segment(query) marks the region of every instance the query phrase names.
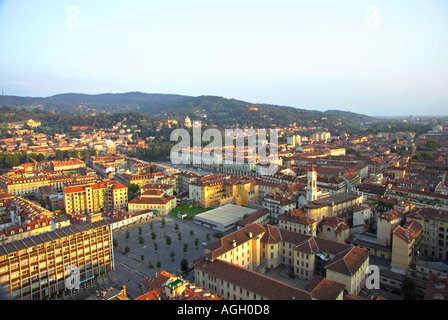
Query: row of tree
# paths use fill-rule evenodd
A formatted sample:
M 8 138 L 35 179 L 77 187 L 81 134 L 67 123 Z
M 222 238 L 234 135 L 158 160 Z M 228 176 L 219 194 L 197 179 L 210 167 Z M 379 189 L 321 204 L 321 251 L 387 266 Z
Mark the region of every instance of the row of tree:
M 38 162 L 49 160 L 67 160 L 73 158 L 85 158 L 98 155 L 97 150 L 93 149 L 85 149 L 79 153 L 77 150 L 72 151 L 64 150 L 66 151 L 56 150 L 55 155 L 47 158 L 44 154 L 40 153 L 39 154 L 35 153 L 28 154 L 24 151 L 18 153 L 0 154 L 0 169 L 9 170 L 24 163 L 29 163 L 33 161 L 32 159 Z

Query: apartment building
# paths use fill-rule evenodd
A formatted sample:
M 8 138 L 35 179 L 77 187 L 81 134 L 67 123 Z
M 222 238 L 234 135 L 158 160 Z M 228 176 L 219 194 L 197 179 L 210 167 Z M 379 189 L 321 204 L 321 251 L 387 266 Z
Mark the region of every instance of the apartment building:
M 158 178 L 163 176 L 166 175 L 162 172 L 153 172 L 155 173 L 139 174 L 123 173 L 115 175 L 115 178 L 122 183 L 127 186 L 131 184 L 136 184 L 140 187 L 141 187 L 148 184 L 154 184 Z
M 24 239 L 29 237 L 33 235 L 41 234 L 52 230 L 52 226 L 51 221 L 53 220 L 49 217 L 44 216 L 37 219 L 26 223 L 13 226 L 0 230 L 0 244 L 4 244 L 12 242 L 16 240 Z
M 140 193 L 142 194 L 147 191 L 149 190 L 153 190 L 160 191 L 168 195 L 174 195 L 174 187 L 173 185 L 165 184 L 149 184 L 142 186 L 140 189 Z
M 448 261 L 448 211 L 434 208 L 420 208 L 422 209 L 417 209 L 406 216 L 406 221 L 417 221 L 423 228 L 423 245 L 421 250 L 423 255 L 430 258 Z
M 398 227 L 404 219 L 403 212 L 399 210 L 391 210 L 384 213 L 377 217 L 377 242 L 378 244 L 390 247 L 392 243 L 392 234 L 396 227 Z
M 312 236 L 316 236 L 316 225 L 317 227 L 316 221 L 307 217 L 304 212 L 300 209 L 293 209 L 295 210 L 288 211 L 278 216 L 279 226 L 280 229 L 284 229 L 303 234 Z
M 304 205 L 303 210 L 308 217 L 314 220 L 318 223 L 325 217 L 333 217 L 338 216 L 343 218 L 348 216 L 352 212 L 354 208 L 361 204 L 363 201 L 363 195 L 344 193 L 339 193 L 308 202 Z
M 176 197 L 172 195 L 165 194 L 165 192 L 158 190 L 147 190 L 137 197 L 132 200 L 128 202 L 128 209 L 130 213 L 135 213 L 144 210 L 154 210 L 158 214 L 162 215 L 166 215 L 172 212 L 172 209 L 176 207 Z
M 235 232 L 204 246 L 205 254 L 194 261 L 195 275 L 195 281 L 204 288 L 230 299 L 291 299 L 304 300 L 311 299 L 310 293 L 305 290 L 291 287 L 283 283 L 270 278 L 263 273 L 267 270 L 283 265 L 290 266 L 297 277 L 303 280 L 310 281 L 316 276 L 325 277 L 332 284 L 342 285 L 349 294 L 358 294 L 363 287 L 367 268 L 369 264 L 369 254 L 367 250 L 332 241 L 277 228 L 271 225 L 263 226 L 255 223 L 240 229 Z M 340 297 L 339 293 L 334 298 Z
M 108 222 L 100 221 L 72 225 L 6 244 L 0 246 L 0 287 L 13 299 L 26 300 L 61 299 L 90 286 L 105 278 L 113 268 L 112 237 Z
M 202 175 L 187 171 L 182 171 L 184 172 L 174 173 L 173 175 L 175 179 L 175 191 L 178 193 L 185 192 L 189 191 L 189 185 L 198 178 Z
M 62 191 L 66 184 L 83 182 L 88 183 L 98 180 L 98 176 L 94 175 L 81 175 L 78 173 L 65 174 L 60 172 L 55 174 L 45 174 L 34 176 L 26 177 L 12 173 L 8 173 L 0 176 L 0 188 L 6 192 L 14 196 L 33 195 L 39 195 L 39 187 L 51 186 L 57 191 Z
M 448 278 L 444 275 L 431 274 L 427 283 L 424 300 L 448 300 Z
M 279 215 L 283 214 L 288 211 L 296 209 L 297 204 L 297 200 L 293 197 L 287 196 L 286 194 L 272 193 L 265 196 L 261 202 L 263 208 L 267 208 L 270 212 L 271 216 L 271 224 L 275 224 L 279 222 Z
M 317 227 L 317 236 L 321 238 L 339 242 L 346 243 L 346 241 L 350 235 L 350 228 L 342 218 L 336 217 L 328 217 L 330 218 L 325 218 L 321 220 Z
M 53 212 L 50 211 L 44 208 L 37 203 L 26 198 L 19 197 L 15 197 L 9 201 L 8 208 L 9 214 L 11 219 L 12 225 L 17 225 L 37 220 L 43 217 L 50 217 L 50 218 L 54 216 Z
M 218 207 L 222 205 L 229 204 L 246 205 L 251 202 L 259 202 L 259 186 L 257 180 L 250 176 L 231 176 L 223 174 L 214 174 L 198 178 L 189 184 L 189 195 L 191 200 L 199 202 L 200 206 L 205 208 L 212 207 Z
M 406 222 L 403 226 L 399 226 L 393 231 L 392 248 L 392 253 L 391 266 L 399 268 L 403 270 L 407 270 L 410 268 L 415 268 L 416 262 L 418 257 L 421 250 L 422 242 L 423 239 L 422 234 L 422 227 L 419 223 L 414 221 L 409 221 L 411 222 Z
M 7 193 L 17 196 L 33 194 L 38 192 L 39 187 L 43 186 L 50 185 L 50 180 L 48 176 L 27 177 L 21 178 L 14 175 L 9 174 L 5 174 L 0 177 L 0 187 Z
M 64 197 L 66 213 L 75 213 L 86 214 L 104 211 L 111 209 L 120 209 L 127 208 L 128 202 L 128 188 L 124 185 L 113 180 L 105 180 L 99 183 L 87 184 L 78 186 L 68 187 L 64 188 Z
M 51 161 L 51 168 L 54 172 L 63 171 L 68 171 L 77 170 L 86 167 L 86 164 L 82 160 L 73 158 L 67 161 Z

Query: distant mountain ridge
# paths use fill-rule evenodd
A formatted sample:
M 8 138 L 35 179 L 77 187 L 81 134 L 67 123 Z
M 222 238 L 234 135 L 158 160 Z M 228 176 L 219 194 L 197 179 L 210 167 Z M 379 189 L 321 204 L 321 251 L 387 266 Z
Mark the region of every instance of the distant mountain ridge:
M 193 120 L 198 120 L 221 127 L 237 125 L 269 128 L 273 126 L 287 126 L 294 123 L 298 125 L 336 127 L 342 124 L 358 126 L 361 122 L 372 121 L 371 117 L 351 112 L 336 110 L 328 110 L 324 112 L 312 110 L 301 109 L 293 107 L 254 103 L 214 96 L 201 96 L 197 97 L 173 94 L 168 94 L 133 92 L 113 93 L 93 94 L 71 93 L 58 94 L 50 97 L 32 97 L 0 96 L 0 106 L 5 106 L 23 108 L 34 108 L 39 107 L 45 110 L 53 110 L 59 113 L 125 112 L 137 111 L 151 116 L 177 120 L 182 123 L 187 115 Z

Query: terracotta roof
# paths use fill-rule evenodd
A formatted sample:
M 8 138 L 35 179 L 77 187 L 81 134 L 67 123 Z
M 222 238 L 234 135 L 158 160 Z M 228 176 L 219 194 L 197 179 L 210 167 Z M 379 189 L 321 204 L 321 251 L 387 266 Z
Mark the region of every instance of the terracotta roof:
M 310 293 L 313 299 L 324 300 L 334 300 L 344 291 L 345 285 L 341 283 L 325 278 L 321 276 L 316 276 L 305 285 L 304 289 Z
M 242 267 L 240 267 L 225 261 L 217 259 L 212 260 L 208 259 L 205 256 L 201 259 L 196 260 L 194 266 L 197 268 L 205 271 L 231 283 L 236 283 L 240 286 L 265 298 L 272 300 L 312 300 L 311 295 L 306 291 L 289 285 Z
M 262 225 L 255 223 L 249 225 L 219 239 L 205 245 L 204 248 L 212 251 L 212 258 L 218 257 L 230 250 L 233 249 L 233 244 L 235 240 L 235 246 L 237 246 L 250 240 L 251 233 L 253 238 L 265 234 L 266 230 Z
M 260 241 L 263 243 L 269 244 L 272 243 L 277 243 L 281 241 L 282 239 L 281 230 L 278 228 L 270 225 L 266 225 L 268 226 L 265 226 L 266 230 L 266 232 L 263 236 Z
M 438 275 L 434 273 L 430 273 L 430 275 L 427 284 L 424 301 L 425 300 L 448 300 L 448 281 L 446 276 Z
M 139 196 L 130 201 L 129 200 L 129 204 L 166 204 L 172 200 L 175 199 L 175 196 L 165 195 L 164 196 L 158 197 L 145 197 Z
M 358 247 L 354 246 L 338 254 L 326 265 L 326 269 L 335 271 L 336 272 L 348 275 L 354 275 L 365 261 L 369 258 L 369 251 Z
M 139 283 L 149 289 L 154 289 L 161 286 L 162 284 L 170 278 L 175 276 L 163 270 L 160 272 L 158 272 L 154 275 L 141 281 Z
M 268 216 L 269 215 L 269 211 L 267 208 L 263 208 L 249 215 L 248 217 L 244 218 L 237 222 L 237 225 L 242 227 L 246 226 L 260 218 L 264 216 Z
M 350 228 L 345 222 L 342 218 L 338 217 L 330 217 L 322 219 L 318 226 L 319 230 L 320 229 L 324 226 L 329 226 L 335 229 L 333 230 L 337 233 L 341 232 L 341 230 L 345 230 L 350 229 Z
M 448 211 L 432 208 L 422 208 L 417 210 L 408 216 L 421 219 L 436 220 L 446 222 L 448 222 Z
M 393 232 L 393 234 L 401 239 L 407 243 L 408 243 L 412 242 L 419 233 L 421 231 L 422 227 L 418 222 L 413 221 L 405 223 L 403 226 L 398 226 Z
M 104 180 L 104 181 L 97 183 L 87 183 L 80 186 L 66 187 L 64 190 L 65 193 L 83 192 L 84 191 L 86 187 L 90 187 L 93 190 L 104 189 L 108 187 L 108 185 L 112 185 L 112 189 L 127 189 L 127 187 L 121 183 L 113 180 Z
M 313 219 L 308 218 L 304 212 L 300 209 L 293 209 L 295 210 L 288 211 L 278 216 L 278 219 L 281 220 L 297 223 L 305 225 L 311 225 L 317 222 Z
M 379 215 L 379 219 L 381 219 L 391 221 L 398 219 L 403 217 L 403 214 L 398 210 L 391 210 L 391 211 L 384 213 L 380 216 Z
M 313 237 L 310 237 L 310 238 L 301 243 L 294 247 L 295 250 L 309 254 L 314 254 L 319 252 L 320 250 L 318 245 Z
M 149 196 L 161 196 L 165 193 L 164 192 L 159 190 L 151 189 L 152 190 L 147 190 L 142 193 L 141 195 L 142 197 Z

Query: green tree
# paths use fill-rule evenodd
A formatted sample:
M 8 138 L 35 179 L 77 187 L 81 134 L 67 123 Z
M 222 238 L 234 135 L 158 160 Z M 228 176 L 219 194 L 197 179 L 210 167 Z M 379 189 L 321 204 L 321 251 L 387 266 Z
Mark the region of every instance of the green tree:
M 137 193 L 139 190 L 139 185 L 134 183 L 131 183 L 128 188 L 129 191 L 133 193 Z
M 44 155 L 41 153 L 40 153 L 36 156 L 35 160 L 39 162 L 45 161 L 46 159 L 45 155 Z
M 13 156 L 10 154 L 8 154 L 5 159 L 5 163 L 8 167 L 12 167 L 13 165 Z
M 424 160 L 433 160 L 433 156 L 432 152 L 428 151 L 425 151 L 421 153 L 421 157 L 422 156 Z
M 84 159 L 89 157 L 90 155 L 89 151 L 87 149 L 83 149 L 81 153 L 81 157 Z
M 166 243 L 168 246 L 171 245 L 172 241 L 171 243 L 171 239 L 168 235 L 165 239 Z
M 441 145 L 438 141 L 434 140 L 429 140 L 427 143 L 426 141 L 425 148 L 431 151 L 437 149 L 441 147 Z
M 55 155 L 55 160 L 59 160 L 60 161 L 64 159 L 64 155 L 63 151 L 59 150 L 56 150 Z
M 98 154 L 97 150 L 95 149 L 89 149 L 89 152 L 90 156 L 97 156 Z
M 184 271 L 188 270 L 188 259 L 187 261 L 184 257 L 184 259 L 182 259 L 180 263 L 181 267 L 181 271 L 186 272 Z
M 403 299 L 406 300 L 423 300 L 423 293 L 419 290 L 416 288 L 415 281 L 411 278 L 407 277 L 403 280 L 402 285 L 402 291 Z

